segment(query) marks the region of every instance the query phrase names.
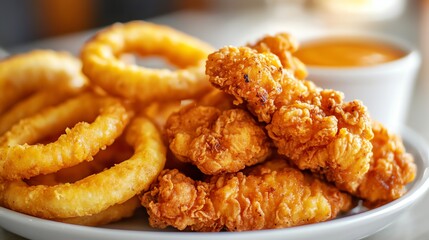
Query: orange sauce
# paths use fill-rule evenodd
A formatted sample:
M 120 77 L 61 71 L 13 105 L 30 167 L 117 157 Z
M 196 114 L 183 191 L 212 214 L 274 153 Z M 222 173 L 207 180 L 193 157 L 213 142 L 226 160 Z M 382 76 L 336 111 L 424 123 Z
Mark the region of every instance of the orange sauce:
M 294 55 L 304 63 L 309 66 L 332 67 L 349 67 L 368 66 L 375 65 L 399 59 L 405 56 L 406 52 L 396 47 L 389 44 L 369 40 L 346 38 L 339 38 L 333 39 L 322 39 L 321 40 L 304 43 Z

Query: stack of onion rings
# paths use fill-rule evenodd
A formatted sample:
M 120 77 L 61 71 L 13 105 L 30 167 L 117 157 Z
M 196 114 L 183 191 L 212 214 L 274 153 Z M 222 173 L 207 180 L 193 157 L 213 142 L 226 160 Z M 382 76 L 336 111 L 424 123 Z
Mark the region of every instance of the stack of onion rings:
M 38 50 L 9 57 L 0 61 L 0 165 L 0 205 L 25 214 L 67 223 L 93 226 L 105 224 L 132 216 L 137 208 L 141 206 L 138 196 L 146 190 L 164 167 L 166 160 L 166 148 L 159 133 L 169 113 L 180 106 L 180 100 L 200 97 L 211 88 L 204 73 L 204 65 L 207 55 L 214 49 L 205 43 L 168 27 L 139 21 L 122 24 L 116 24 L 102 31 L 84 45 L 82 50 L 81 61 L 68 53 L 45 50 Z M 156 55 L 161 56 L 180 69 L 175 70 L 145 68 L 121 61 L 121 54 L 136 53 L 141 56 Z
M 149 187 L 150 183 L 155 179 L 164 166 L 166 155 L 166 150 L 159 133 L 155 126 L 145 118 L 139 117 L 133 120 L 128 129 L 126 135 L 126 141 L 133 146 L 135 153 L 131 158 L 106 170 L 94 175 L 89 176 L 72 184 L 68 183 L 51 186 L 40 185 L 34 186 L 30 186 L 21 180 L 13 180 L 0 183 L 0 204 L 13 210 L 48 219 L 57 218 L 65 218 L 86 216 L 99 213 L 116 204 L 125 202 Z
M 123 106 L 119 100 L 108 97 L 100 97 L 93 94 L 84 94 L 67 101 L 55 107 L 46 109 L 45 111 L 22 120 L 11 128 L 7 133 L 0 137 L 0 177 L 9 180 L 32 177 L 41 174 L 45 174 L 57 171 L 63 168 L 75 165 L 83 161 L 88 161 L 100 150 L 111 144 L 120 135 L 127 124 L 132 114 Z M 46 136 L 52 132 L 61 132 L 70 125 L 76 125 L 71 129 L 67 129 L 65 134 L 61 135 L 56 142 L 48 144 L 29 145 Z M 95 118 L 94 122 L 90 124 L 86 122 L 93 120 Z

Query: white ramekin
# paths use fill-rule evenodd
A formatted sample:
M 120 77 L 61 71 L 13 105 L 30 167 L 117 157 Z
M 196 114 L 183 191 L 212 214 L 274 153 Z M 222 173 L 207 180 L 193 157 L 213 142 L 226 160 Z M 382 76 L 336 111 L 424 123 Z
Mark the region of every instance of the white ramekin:
M 405 51 L 406 55 L 397 60 L 372 66 L 348 67 L 321 67 L 307 66 L 309 73 L 308 79 L 313 81 L 318 86 L 325 88 L 338 90 L 344 92 L 346 101 L 357 99 L 362 101 L 368 108 L 372 118 L 383 123 L 393 131 L 398 131 L 398 126 L 403 125 L 406 120 L 407 111 L 417 73 L 421 62 L 419 53 L 414 47 L 400 39 L 390 36 L 373 33 L 363 32 L 332 32 L 309 37 L 300 41 L 304 44 L 307 41 L 314 41 L 320 38 L 337 38 L 352 37 L 356 39 L 372 40 L 385 43 L 393 46 Z

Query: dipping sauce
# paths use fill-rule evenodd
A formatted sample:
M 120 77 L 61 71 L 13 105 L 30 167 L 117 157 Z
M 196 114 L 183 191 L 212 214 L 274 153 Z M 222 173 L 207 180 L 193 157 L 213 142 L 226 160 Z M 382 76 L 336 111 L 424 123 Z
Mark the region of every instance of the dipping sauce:
M 294 55 L 304 63 L 309 66 L 332 67 L 347 67 L 370 66 L 396 60 L 405 56 L 406 52 L 390 44 L 368 40 L 352 38 L 328 38 L 310 42 L 303 43 Z

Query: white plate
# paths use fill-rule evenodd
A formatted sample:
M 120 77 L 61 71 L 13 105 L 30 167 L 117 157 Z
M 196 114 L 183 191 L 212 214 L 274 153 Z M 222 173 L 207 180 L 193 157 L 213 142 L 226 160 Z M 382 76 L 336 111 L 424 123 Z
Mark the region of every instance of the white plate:
M 190 240 L 211 239 L 216 240 L 220 239 L 225 240 L 232 239 L 237 240 L 268 239 L 272 240 L 279 239 L 341 239 L 358 239 L 372 234 L 391 224 L 395 219 L 421 198 L 429 186 L 429 150 L 424 140 L 410 129 L 404 128 L 401 132 L 408 151 L 414 155 L 418 170 L 415 181 L 408 186 L 409 192 L 397 200 L 376 209 L 366 211 L 362 208 L 357 208 L 355 212 L 346 216 L 326 222 L 283 229 L 240 232 L 201 233 L 189 232 L 177 232 L 172 229 L 162 230 L 153 229 L 148 226 L 147 218 L 143 212 L 139 212 L 134 218 L 102 227 L 86 227 L 55 222 L 41 219 L 12 211 L 4 208 L 0 208 L 0 225 L 7 230 L 27 238 L 38 240 L 61 239 L 111 240 L 121 239 L 138 240 L 149 240 L 153 239 L 160 240 L 176 240 L 183 239 Z

